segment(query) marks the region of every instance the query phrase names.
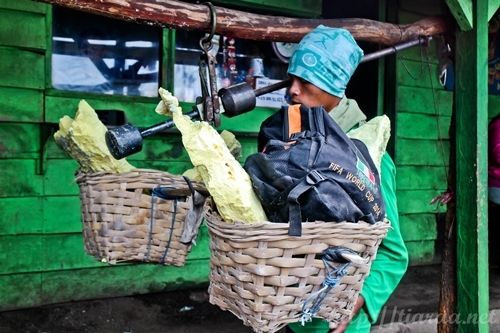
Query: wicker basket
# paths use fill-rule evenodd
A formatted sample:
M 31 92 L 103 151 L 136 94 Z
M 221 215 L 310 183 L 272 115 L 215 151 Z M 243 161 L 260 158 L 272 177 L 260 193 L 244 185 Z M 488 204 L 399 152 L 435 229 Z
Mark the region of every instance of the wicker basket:
M 211 303 L 230 311 L 256 332 L 275 332 L 287 324 L 299 321 L 303 303 L 321 288 L 325 278 L 325 271 L 323 262 L 319 257 L 322 251 L 333 246 L 342 246 L 353 250 L 366 260 L 364 264 L 349 265 L 347 273 L 333 289 L 327 294 L 315 316 L 328 320 L 332 327 L 349 317 L 380 243 L 390 226 L 387 221 L 372 225 L 364 222 L 356 223 L 312 222 L 302 223 L 302 237 L 288 236 L 288 224 L 267 222 L 256 224 L 231 224 L 223 222 L 218 214 L 207 206 L 205 214 L 210 235 L 211 265 L 209 293 Z
M 106 173 L 78 174 L 77 179 L 80 189 L 83 230 L 86 252 L 100 260 L 113 264 L 122 261 L 137 261 L 156 262 L 167 265 L 183 266 L 197 234 L 203 213 L 203 205 L 205 197 L 198 192 L 207 193 L 201 184 L 188 182 L 182 177 L 155 170 L 138 169 L 131 172 L 118 174 Z M 165 199 L 156 195 L 161 188 L 170 195 Z

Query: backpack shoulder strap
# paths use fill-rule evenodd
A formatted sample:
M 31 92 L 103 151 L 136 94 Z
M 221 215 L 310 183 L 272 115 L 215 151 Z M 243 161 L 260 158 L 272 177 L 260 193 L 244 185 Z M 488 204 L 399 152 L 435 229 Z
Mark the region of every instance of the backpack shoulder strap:
M 325 115 L 329 117 L 327 113 L 325 111 L 323 107 L 314 107 L 309 109 L 309 123 L 310 129 L 319 133 L 326 136 L 325 123 L 324 119 Z
M 301 115 L 300 104 L 294 104 L 296 105 L 292 105 L 288 106 L 287 113 L 286 111 L 284 134 L 286 135 L 285 138 L 288 139 L 292 136 L 292 134 L 301 132 L 302 130 L 302 122 Z

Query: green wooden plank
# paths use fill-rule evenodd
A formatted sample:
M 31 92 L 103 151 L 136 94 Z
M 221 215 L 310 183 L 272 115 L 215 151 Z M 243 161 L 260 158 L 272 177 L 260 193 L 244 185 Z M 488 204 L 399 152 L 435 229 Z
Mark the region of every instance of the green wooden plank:
M 53 43 L 52 39 L 53 35 L 53 11 L 51 6 L 46 15 L 46 28 L 45 32 L 46 36 L 46 41 L 47 49 L 45 53 L 45 78 L 46 76 L 45 86 L 46 90 L 44 92 L 51 88 L 52 80 L 52 60 L 53 46 L 52 48 Z
M 170 29 L 163 29 L 162 32 L 162 51 L 161 49 L 162 57 L 161 75 L 160 82 L 160 86 L 161 86 L 175 94 L 174 85 L 174 80 L 170 79 L 174 77 L 175 70 L 176 38 L 176 30 Z
M 11 309 L 33 307 L 42 304 L 41 294 L 42 274 L 40 273 L 31 273 L 29 274 L 18 274 L 0 275 L 0 311 L 13 310 Z
M 42 195 L 43 191 L 43 184 L 41 176 L 36 175 L 35 173 L 37 166 L 36 160 L 26 160 L 10 159 L 4 160 L 0 159 L 0 170 L 3 170 L 0 174 L 0 197 L 30 197 Z
M 252 111 L 238 116 L 233 118 L 224 117 L 223 115 L 221 118 L 221 123 L 220 130 L 226 129 L 235 133 L 258 133 L 260 128 L 261 123 L 271 115 L 278 111 L 277 109 L 263 108 L 257 108 Z
M 43 233 L 63 233 L 82 232 L 82 227 L 80 209 L 80 196 L 59 196 L 53 197 L 47 196 L 43 198 Z
M 399 85 L 397 88 L 397 106 L 398 112 L 407 112 L 423 114 L 430 114 L 444 116 L 451 116 L 453 97 L 453 93 L 449 91 L 415 87 L 411 87 Z
M 63 234 L 47 235 L 43 236 L 43 254 L 41 259 L 43 264 L 42 268 L 44 271 L 86 268 L 100 266 L 105 266 L 99 260 L 87 254 L 84 249 L 84 243 L 81 231 L 80 233 L 70 234 Z M 60 218 L 64 221 L 64 217 Z
M 75 174 L 78 169 L 78 164 L 76 161 L 68 159 L 64 160 L 47 159 L 45 163 L 46 171 L 43 177 L 45 190 L 44 195 L 75 195 L 79 194 L 79 190 L 75 180 Z
M 488 11 L 488 22 L 493 17 L 500 7 L 500 0 L 489 0 Z
M 440 167 L 422 166 L 399 166 L 397 169 L 396 179 L 397 183 L 397 188 L 401 190 L 434 190 L 441 191 L 447 189 L 447 175 L 448 171 L 444 166 Z
M 431 213 L 446 212 L 446 207 L 442 206 L 438 206 L 434 204 L 431 204 L 431 200 L 435 197 L 440 194 L 440 191 L 430 190 L 397 190 L 398 209 L 400 214 L 410 214 Z
M 18 89 L 19 88 L 0 87 L 0 121 L 19 122 L 43 122 L 43 92 L 38 90 Z
M 0 86 L 37 89 L 44 89 L 45 85 L 45 58 L 43 54 L 33 52 L 9 47 L 0 47 Z
M 12 9 L 22 11 L 37 13 L 47 13 L 50 6 L 46 4 L 40 2 L 36 2 L 31 0 L 5 0 L 0 2 L 0 8 Z
M 439 79 L 437 74 L 437 65 L 435 64 L 425 62 L 409 60 L 398 59 L 396 64 L 397 68 L 397 78 L 398 84 L 405 86 L 431 88 L 438 90 L 442 90 L 443 88 L 439 82 Z
M 451 117 L 447 116 L 439 116 L 423 114 L 416 114 L 401 112 L 399 112 L 397 116 L 396 127 L 397 138 L 418 139 L 426 139 L 430 140 L 447 139 L 449 138 L 449 130 Z
M 75 97 L 53 95 L 58 93 L 49 90 L 50 95 L 46 95 L 45 102 L 45 122 L 58 123 L 60 118 L 67 115 L 74 119 L 80 99 L 85 99 L 95 110 L 117 110 L 124 111 L 126 116 L 126 121 L 131 123 L 136 126 L 143 127 L 147 127 L 164 121 L 168 118 L 157 114 L 154 110 L 159 100 L 150 98 L 150 99 L 143 98 L 137 99 L 120 96 L 98 95 L 76 93 L 72 94 Z
M 30 272 L 37 272 L 41 270 L 43 257 L 42 253 L 42 237 L 39 235 L 8 235 L 6 236 L 0 236 L 0 261 L 3 265 L 0 265 L 0 274 Z
M 48 140 L 46 144 L 45 150 L 46 158 L 49 159 L 70 159 L 71 157 L 60 147 L 56 144 L 54 138 L 53 140 L 53 136 L 51 136 Z M 58 126 L 54 124 L 54 131 L 58 130 Z
M 1 139 L 0 150 L 0 158 L 38 158 L 40 149 L 40 129 L 39 125 L 35 124 L 11 123 L 0 123 L 0 135 Z
M 413 241 L 436 240 L 437 236 L 437 231 L 436 214 L 404 214 L 400 216 L 400 223 L 401 233 L 405 241 L 406 242 Z
M 489 95 L 488 98 L 488 102 L 489 118 L 491 118 L 495 116 L 500 114 L 500 95 Z
M 488 159 L 487 124 L 488 115 L 487 66 L 488 25 L 487 20 L 488 0 L 479 0 L 472 3 L 474 28 L 469 32 L 456 32 L 456 112 L 457 116 L 456 131 L 457 135 L 456 146 L 457 155 L 456 196 L 457 244 L 457 307 L 459 318 L 468 318 L 473 315 L 479 318 L 487 318 L 489 312 L 488 227 L 488 193 L 487 182 L 488 172 L 487 163 Z M 488 321 L 460 321 L 457 332 L 489 332 Z
M 425 264 L 432 263 L 434 258 L 435 250 L 435 241 L 414 241 L 405 243 L 409 253 L 409 261 L 410 265 L 421 264 Z
M 424 45 L 412 47 L 398 52 L 396 57 L 401 60 L 411 60 L 415 61 L 422 62 L 437 64 L 439 63 L 439 58 L 437 52 L 439 43 L 437 39 L 433 39 L 427 44 L 429 45 Z
M 166 135 L 156 136 L 145 138 L 143 142 L 143 147 L 141 151 L 129 157 L 128 160 L 142 160 L 146 161 L 150 160 L 155 161 L 167 161 L 190 162 L 189 156 L 183 146 L 180 133 L 170 133 Z
M 0 17 L 2 17 L 2 21 L 0 25 L 0 45 L 19 47 L 38 49 L 44 50 L 47 49 L 46 24 L 46 18 L 44 14 L 42 14 L 0 9 Z
M 43 228 L 43 222 L 40 217 L 43 213 L 42 197 L 29 197 L 25 198 L 6 198 L 0 199 L 0 235 L 10 235 L 32 233 L 41 233 Z
M 240 143 L 242 148 L 240 161 L 243 164 L 250 155 L 257 153 L 257 137 L 255 136 L 236 136 L 237 139 Z
M 467 31 L 471 30 L 473 26 L 472 9 L 472 0 L 447 0 L 445 1 L 448 6 L 458 25 L 462 31 Z
M 201 284 L 205 285 L 208 280 L 209 266 L 208 260 L 190 260 L 183 267 L 167 266 L 152 264 L 142 264 L 107 266 L 103 267 L 66 271 L 43 272 L 42 302 L 46 304 L 78 300 L 122 296 L 171 290 L 183 287 L 197 286 Z
M 203 223 L 200 228 L 196 240 L 196 244 L 192 248 L 187 258 L 189 260 L 201 260 L 210 258 L 210 254 L 209 245 L 210 239 L 207 226 Z
M 395 160 L 397 165 L 418 165 L 437 166 L 448 165 L 449 143 L 448 141 L 438 140 L 440 141 L 430 140 L 399 139 L 396 141 L 396 149 Z

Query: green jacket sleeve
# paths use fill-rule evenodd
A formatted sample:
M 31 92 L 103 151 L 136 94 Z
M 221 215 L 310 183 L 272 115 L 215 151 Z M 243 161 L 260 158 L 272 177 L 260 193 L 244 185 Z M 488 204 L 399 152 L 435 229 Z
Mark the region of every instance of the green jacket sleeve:
M 389 155 L 386 152 L 382 159 L 381 168 L 382 195 L 385 203 L 387 216 L 391 223 L 391 228 L 379 248 L 375 259 L 372 264 L 370 273 L 365 280 L 361 293 L 365 301 L 364 309 L 368 315 L 370 322 L 374 323 L 377 319 L 381 309 L 395 289 L 406 271 L 408 264 L 408 253 L 401 235 L 400 230 L 396 194 L 395 177 L 396 173 L 395 166 Z

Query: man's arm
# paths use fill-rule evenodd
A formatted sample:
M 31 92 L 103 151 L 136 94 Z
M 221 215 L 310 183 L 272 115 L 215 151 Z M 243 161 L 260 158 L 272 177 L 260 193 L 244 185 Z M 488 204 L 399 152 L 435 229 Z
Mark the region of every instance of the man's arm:
M 406 271 L 408 264 L 408 254 L 400 232 L 395 185 L 395 167 L 393 161 L 386 152 L 382 158 L 381 169 L 382 193 L 386 207 L 387 217 L 391 222 L 391 228 L 377 251 L 377 255 L 372 264 L 370 274 L 365 280 L 362 290 L 353 308 L 352 316 L 354 317 L 351 322 L 341 322 L 338 327 L 329 332 L 334 333 L 368 332 L 370 323 L 374 323 L 377 319 L 381 309 L 391 295 Z
M 400 231 L 399 219 L 397 207 L 396 190 L 395 178 L 396 174 L 395 166 L 389 155 L 386 152 L 382 159 L 381 169 L 382 194 L 386 207 L 387 217 L 391 223 L 391 228 L 379 248 L 375 259 L 372 264 L 370 273 L 364 283 L 361 293 L 360 293 L 364 300 L 364 308 L 368 315 L 370 322 L 374 323 L 377 319 L 381 309 L 395 289 L 406 271 L 408 264 L 408 253 L 402 237 Z

